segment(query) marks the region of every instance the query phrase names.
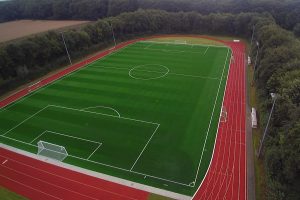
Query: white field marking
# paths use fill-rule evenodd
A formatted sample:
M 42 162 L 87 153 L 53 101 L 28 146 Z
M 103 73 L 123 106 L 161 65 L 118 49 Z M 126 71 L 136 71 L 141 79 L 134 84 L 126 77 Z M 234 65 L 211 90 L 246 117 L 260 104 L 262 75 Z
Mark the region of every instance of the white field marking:
M 213 79 L 220 80 L 220 78 L 218 77 L 212 77 L 206 76 L 194 75 L 188 74 L 176 73 L 170 72 L 167 74 L 171 75 L 182 76 L 195 78 L 208 79 Z M 93 68 L 103 68 L 112 69 L 127 70 L 131 70 L 127 68 L 115 67 L 95 66 L 90 67 Z M 153 72 L 161 73 L 163 72 L 155 71 L 151 71 L 153 70 L 147 71 L 149 70 L 144 70 L 134 69 L 137 71 Z
M 185 53 L 183 52 L 189 53 L 193 53 L 198 54 L 202 52 L 203 51 L 193 51 L 179 50 L 174 50 L 164 49 L 160 49 L 148 48 L 148 50 L 157 51 L 159 51 L 169 53 Z
M 149 46 L 144 47 L 144 49 L 147 49 L 151 46 L 155 44 L 156 43 L 152 43 L 152 44 L 147 45 Z
M 233 171 L 234 172 L 235 165 L 234 162 L 235 164 L 235 160 L 236 154 L 235 156 L 236 148 L 236 144 L 235 146 L 236 139 L 236 135 L 235 133 L 233 145 L 234 146 L 233 155 L 232 169 L 232 173 Z M 226 188 L 225 195 L 224 193 L 223 200 L 224 200 L 228 191 L 229 191 L 230 184 L 229 184 L 228 185 Z M 234 173 L 233 172 L 232 174 L 232 175 L 229 180 L 229 183 L 232 182 L 230 181 L 234 180 Z M 238 77 L 237 76 L 236 72 L 238 71 L 236 69 L 235 71 L 233 77 L 234 78 Z M 230 129 L 231 130 L 231 134 L 236 131 L 234 129 Z M 237 118 L 233 118 L 235 119 L 235 123 L 237 122 Z M 236 55 L 236 48 L 234 52 Z M 231 101 L 230 103 L 232 104 Z M 233 187 L 232 190 L 233 192 Z M 236 68 L 236 64 L 235 67 Z
M 205 51 L 204 54 L 205 55 L 206 54 L 208 49 L 209 49 L 209 46 L 208 46 Z
M 20 182 L 10 178 L 4 175 L 0 174 L 0 177 L 4 178 L 16 183 L 25 187 L 41 193 L 55 199 L 64 200 L 60 198 L 47 193 L 32 187 L 27 185 L 28 184 L 24 184 Z
M 191 46 L 198 46 L 213 47 L 224 48 L 228 48 L 227 46 L 223 45 L 224 46 L 220 45 L 214 45 L 198 44 L 176 44 L 172 42 L 161 42 L 150 40 L 146 41 L 140 41 L 136 43 L 149 43 L 164 44 L 179 45 L 184 45 L 189 46 L 193 45 Z
M 104 166 L 116 169 L 123 171 L 129 172 L 143 176 L 147 176 L 155 179 L 162 180 L 167 182 L 171 182 L 172 183 L 189 187 L 192 187 L 188 184 L 182 183 L 175 181 L 154 176 L 148 174 L 142 173 L 135 171 L 130 171 L 130 170 L 115 166 L 99 162 L 91 160 L 89 160 L 85 158 L 83 158 L 69 154 L 68 153 L 68 157 L 70 157 L 85 161 L 93 163 Z M 0 134 L 0 137 L 2 137 L 18 142 L 29 145 L 35 147 L 39 148 L 37 147 L 39 146 L 35 145 L 22 141 L 12 138 L 5 136 L 1 136 Z
M 96 149 L 88 156 L 87 160 L 89 160 L 92 155 L 101 147 L 102 143 L 100 143 Z
M 208 130 L 207 130 L 205 139 L 201 155 L 197 170 L 196 175 L 194 181 L 195 183 L 197 180 L 197 179 L 199 171 L 203 156 L 205 147 L 206 147 L 206 144 L 208 136 L 212 121 L 216 105 L 219 94 L 220 89 L 224 73 L 227 60 L 228 60 L 228 56 L 229 50 L 228 48 L 226 57 L 225 62 L 223 68 L 222 74 L 220 80 L 216 96 L 212 112 L 210 120 L 208 127 Z M 219 117 L 219 123 L 220 121 L 220 115 Z M 223 99 L 224 101 L 224 97 L 223 95 Z M 219 128 L 219 125 L 218 126 Z
M 197 75 L 193 75 L 178 73 L 171 73 L 173 72 L 169 73 L 169 74 L 179 76 L 183 76 L 196 78 L 207 79 L 211 79 L 220 80 L 220 78 L 216 77 L 202 76 Z
M 205 180 L 211 166 L 215 150 L 216 145 L 217 135 L 216 135 L 214 143 L 213 153 L 212 154 L 209 165 L 204 177 L 201 182 L 198 188 L 194 194 L 192 198 L 193 200 L 194 198 L 200 189 L 204 181 Z M 225 97 L 227 90 L 227 88 L 228 78 L 231 71 L 230 72 L 231 68 L 231 62 L 230 60 L 229 67 L 227 75 L 227 79 L 226 81 L 224 94 L 222 102 L 222 106 L 223 106 Z M 217 134 L 218 132 L 218 131 L 220 124 L 220 116 L 219 119 L 217 130 Z M 230 49 L 232 53 L 233 53 L 233 52 L 232 48 L 227 48 Z
M 47 130 L 44 132 L 48 132 L 52 134 L 66 136 L 64 137 L 68 137 L 80 140 L 89 142 L 97 144 L 101 144 L 100 145 L 103 143 L 95 141 L 86 139 L 73 136 L 72 136 L 65 134 L 60 133 L 52 131 Z
M 219 180 L 220 176 L 217 176 L 217 180 L 212 181 L 214 182 L 212 188 L 212 190 L 213 192 L 216 187 L 218 181 L 219 183 Z M 218 196 L 220 192 L 221 189 L 220 189 L 223 185 L 225 179 L 226 179 L 224 176 L 223 180 L 221 177 L 220 181 L 222 181 L 221 186 L 217 188 L 219 188 L 219 190 L 216 196 Z M 220 166 L 223 166 L 224 158 L 225 154 L 223 154 L 222 162 Z M 227 143 L 224 141 L 222 140 L 225 140 L 221 138 L 218 140 L 222 143 Z M 230 93 L 231 97 L 229 98 L 233 98 L 235 97 L 233 93 L 232 92 Z M 210 194 L 207 198 L 207 199 L 212 198 L 210 197 L 214 194 L 212 193 L 210 193 Z M 231 147 L 232 140 L 233 139 L 229 138 L 230 144 Z M 222 152 L 225 152 L 225 147 L 226 145 L 225 144 L 223 145 L 224 151 Z M 228 166 L 227 164 L 226 171 L 227 173 L 228 167 Z M 228 162 L 230 157 L 231 156 L 228 156 Z M 213 178 L 210 178 L 212 179 L 208 182 L 211 182 Z M 227 130 L 227 131 L 231 129 L 226 128 Z M 230 176 L 235 176 L 231 174 L 230 174 Z M 225 125 L 228 127 L 228 124 Z M 230 59 L 230 63 L 231 65 L 231 61 Z M 230 91 L 232 91 L 231 88 Z M 230 106 L 229 106 L 229 107 L 233 108 Z M 233 142 L 234 143 L 237 141 Z M 235 75 L 235 72 L 234 73 Z M 232 132 L 231 133 L 232 135 Z M 236 136 L 235 137 L 236 139 Z M 226 137 L 225 139 L 226 140 Z
M 89 107 L 81 109 L 82 110 L 87 110 L 93 108 L 100 108 L 98 107 L 102 108 L 106 108 L 112 110 L 117 113 L 117 114 L 119 117 L 120 118 L 121 117 L 118 111 L 115 109 L 111 107 L 105 106 L 92 106 L 94 107 Z
M 114 49 L 109 52 L 109 54 L 99 59 L 96 59 L 98 60 L 91 62 L 93 63 L 100 60 L 104 60 L 109 57 L 117 53 L 119 53 L 130 46 L 134 45 L 136 43 L 130 43 L 132 44 L 128 44 L 128 45 L 116 50 Z
M 29 93 L 20 99 L 17 100 L 1 108 L 0 109 L 0 113 L 3 111 L 8 109 L 14 106 L 32 96 L 42 91 L 48 87 L 57 83 L 69 76 L 70 76 L 88 67 L 93 65 L 93 63 L 103 60 L 108 57 L 112 54 L 120 52 L 120 51 L 125 49 L 130 46 L 135 44 L 136 43 L 132 43 L 118 49 L 119 50 L 109 52 L 109 54 L 105 56 L 95 60 L 86 65 L 79 68 L 66 74 L 65 74 L 59 78 L 44 85 L 40 88 L 30 93 Z M 11 96 L 18 93 L 19 91 L 16 92 L 11 95 Z M 42 80 L 40 81 L 42 81 L 46 79 L 46 78 Z M 64 71 L 63 69 L 61 72 Z M 111 53 L 112 52 L 114 53 Z
M 200 189 L 204 181 L 205 180 L 212 163 L 213 157 L 215 150 L 217 138 L 217 135 L 215 139 L 214 147 L 211 159 L 210 158 L 210 162 L 207 170 L 206 171 L 205 175 L 200 184 L 198 188 L 194 194 L 192 198 L 193 200 L 194 198 Z M 224 103 L 224 101 L 227 90 L 227 86 L 229 74 L 233 72 L 229 71 L 231 70 L 231 62 L 230 60 L 229 67 L 227 75 L 227 82 L 226 80 L 225 90 L 222 102 L 222 106 Z M 219 116 L 219 121 L 217 130 L 219 130 L 220 124 L 220 118 Z M 228 48 L 231 49 L 232 54 L 233 52 L 232 48 Z M 231 175 L 230 180 L 232 177 Z M 231 145 L 231 142 L 230 143 Z
M 169 72 L 170 71 L 169 68 L 163 65 L 157 64 L 145 64 L 143 65 L 139 65 L 134 67 L 129 70 L 128 75 L 132 78 L 140 80 L 150 80 L 162 78 L 166 76 Z M 149 70 L 138 70 L 137 68 L 139 68 L 144 66 L 148 66 L 150 65 L 154 65 L 162 67 L 166 69 L 168 71 L 164 72 L 160 72 L 160 73 L 164 73 L 160 76 L 159 76 L 151 78 L 139 78 L 132 75 L 131 72 L 135 70 L 137 69 L 137 72 L 138 71 L 151 72 L 151 70 L 147 71 Z M 152 72 L 158 73 L 158 71 L 154 71 Z
M 136 174 L 143 176 L 145 176 L 150 177 L 155 179 L 164 181 L 172 183 L 179 185 L 187 186 L 188 187 L 192 187 L 188 184 L 182 183 L 175 181 L 159 177 L 143 173 L 131 170 L 130 172 L 130 170 L 115 166 L 99 162 L 91 160 L 89 160 L 85 158 L 83 158 L 69 154 L 68 153 L 68 157 L 70 157 L 81 160 L 88 162 L 94 163 L 100 165 L 124 171 Z M 0 135 L 0 137 L 2 137 L 18 142 L 28 145 L 38 148 L 38 146 L 19 140 L 5 136 Z
M 150 142 L 157 131 L 160 125 L 158 125 L 147 142 L 144 147 L 140 153 L 138 157 L 135 161 L 130 170 L 131 172 L 132 170 L 138 161 L 141 156 L 145 150 L 149 143 Z
M 37 178 L 25 173 L 18 170 L 16 170 L 10 167 L 4 166 L 6 168 L 18 174 L 22 174 L 23 175 L 39 181 L 52 186 L 56 188 L 61 188 L 59 189 L 65 190 L 69 192 L 73 193 L 79 196 L 86 197 L 86 198 L 98 200 L 97 198 L 91 197 L 86 195 L 64 187 L 60 186 L 56 184 L 51 183 L 39 178 Z
M 54 173 L 52 173 L 48 171 L 38 168 L 35 167 L 31 165 L 26 164 L 22 162 L 9 158 L 12 162 L 19 163 L 17 164 L 23 165 L 27 167 L 32 168 L 32 169 L 40 171 L 50 175 L 58 177 L 62 179 L 66 180 L 86 186 L 100 191 L 104 191 L 111 194 L 115 194 L 113 195 L 124 197 L 124 195 L 107 190 L 91 185 L 81 182 L 71 179 L 68 178 Z M 1 157 L 5 158 L 9 159 L 8 158 L 1 155 L 0 155 Z M 125 196 L 127 198 L 133 199 L 133 198 Z
M 48 105 L 46 106 L 37 112 L 27 118 L 12 128 L 4 133 L 3 135 L 2 133 L 2 136 L 6 135 L 8 133 L 22 124 L 33 117 L 38 114 L 50 106 Z
M 2 164 L 3 165 L 9 160 L 7 159 L 3 161 Z
M 47 133 L 47 130 L 43 132 L 36 137 L 30 142 L 31 144 L 36 140 L 42 136 L 46 131 Z
M 89 113 L 97 115 L 101 115 L 108 116 L 115 118 L 125 119 L 133 121 L 141 122 L 150 124 L 159 125 L 158 123 L 147 121 L 141 120 L 125 117 L 120 117 L 113 115 L 101 113 L 94 112 L 83 110 L 67 107 L 63 106 L 53 105 L 47 105 L 50 107 L 55 107 L 65 109 L 77 111 L 82 112 Z

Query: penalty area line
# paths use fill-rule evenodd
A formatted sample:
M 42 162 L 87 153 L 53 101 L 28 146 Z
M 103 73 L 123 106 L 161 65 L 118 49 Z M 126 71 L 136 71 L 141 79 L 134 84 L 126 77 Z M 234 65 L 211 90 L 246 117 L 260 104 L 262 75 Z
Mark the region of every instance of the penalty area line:
M 102 143 L 100 143 L 96 149 L 91 153 L 87 159 L 88 161 L 94 153 L 101 147 Z
M 194 181 L 194 183 L 196 183 L 198 175 L 202 161 L 203 156 L 204 152 L 204 150 L 206 146 L 208 135 L 209 134 L 211 125 L 215 110 L 216 106 L 217 100 L 218 99 L 221 86 L 221 85 L 223 78 L 225 70 L 225 68 L 228 58 L 229 50 L 228 48 L 227 53 L 223 68 L 222 73 L 219 84 L 215 100 L 213 108 L 211 115 L 210 121 L 208 127 L 206 134 L 206 135 L 203 147 L 201 154 L 201 155 L 197 169 L 196 175 Z
M 132 170 L 138 161 L 141 156 L 145 150 L 149 143 L 150 142 L 157 131 L 160 125 L 159 123 L 153 133 L 144 147 L 136 160 L 132 166 L 130 170 L 131 172 Z

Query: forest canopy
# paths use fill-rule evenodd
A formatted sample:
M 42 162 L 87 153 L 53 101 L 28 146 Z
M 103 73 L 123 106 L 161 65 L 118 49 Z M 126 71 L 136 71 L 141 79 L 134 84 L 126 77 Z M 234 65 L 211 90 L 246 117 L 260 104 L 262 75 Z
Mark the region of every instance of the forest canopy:
M 158 9 L 170 12 L 177 12 L 181 11 L 185 12 L 194 11 L 206 15 L 210 13 L 231 13 L 236 14 L 244 12 L 259 12 L 257 13 L 269 12 L 274 18 L 279 25 L 286 29 L 293 30 L 300 21 L 300 1 L 296 0 L 75 0 L 10 0 L 12 1 L 0 2 L 0 22 L 26 18 L 27 19 L 71 19 L 94 20 L 117 15 L 124 12 L 130 12 L 138 10 L 139 8 L 146 9 Z

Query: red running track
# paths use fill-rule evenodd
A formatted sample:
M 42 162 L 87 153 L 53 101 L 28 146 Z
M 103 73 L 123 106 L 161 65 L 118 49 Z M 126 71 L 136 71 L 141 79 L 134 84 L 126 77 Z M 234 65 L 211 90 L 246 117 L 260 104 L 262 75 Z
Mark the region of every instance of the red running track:
M 230 66 L 230 71 L 228 79 L 224 101 L 228 114 L 228 118 L 226 123 L 221 123 L 219 128 L 213 157 L 210 168 L 203 182 L 195 195 L 194 200 L 211 199 L 246 200 L 246 172 L 245 117 L 245 63 L 244 44 L 230 42 L 226 44 L 232 48 L 234 59 Z M 107 200 L 112 199 L 116 200 L 121 199 L 136 199 L 140 200 L 147 199 L 149 194 L 146 192 L 109 182 L 53 165 L 0 148 L 0 185 L 31 199 L 101 199 Z M 91 58 L 71 66 L 64 70 L 45 79 L 41 80 L 37 87 L 30 89 L 35 90 L 56 80 L 110 53 L 115 50 L 107 50 Z M 0 102 L 0 109 L 30 93 L 28 88 L 21 90 Z M 115 48 L 118 49 L 139 40 L 145 40 L 141 39 L 129 41 L 121 44 Z M 194 37 L 202 37 L 204 36 L 191 36 Z M 212 39 L 208 37 L 203 38 Z
M 210 167 L 204 180 L 198 190 L 193 200 L 247 200 L 246 191 L 247 186 L 246 177 L 246 131 L 245 127 L 246 119 L 246 114 L 245 99 L 246 95 L 245 84 L 245 47 L 243 43 L 226 42 L 226 44 L 232 48 L 233 54 L 233 58 L 231 62 L 230 67 L 225 94 L 223 105 L 227 111 L 227 121 L 220 124 L 216 141 L 213 158 Z
M 148 193 L 143 191 L 131 188 L 107 181 L 86 175 L 50 164 L 22 155 L 0 148 L 0 185 L 18 193 L 30 199 L 42 200 L 53 199 L 91 200 L 95 199 L 112 200 L 133 200 L 148 199 Z

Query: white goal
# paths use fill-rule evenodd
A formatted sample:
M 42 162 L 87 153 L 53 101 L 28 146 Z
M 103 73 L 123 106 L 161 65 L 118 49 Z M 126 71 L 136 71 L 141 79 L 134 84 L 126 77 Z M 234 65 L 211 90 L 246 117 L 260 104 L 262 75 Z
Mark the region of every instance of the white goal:
M 187 44 L 187 41 L 183 40 L 174 40 L 174 43 L 177 44 Z
M 68 156 L 68 154 L 66 150 L 63 146 L 58 145 L 43 141 L 40 141 L 36 144 L 38 144 L 38 151 L 37 155 L 45 156 L 46 157 L 57 160 L 62 161 Z

